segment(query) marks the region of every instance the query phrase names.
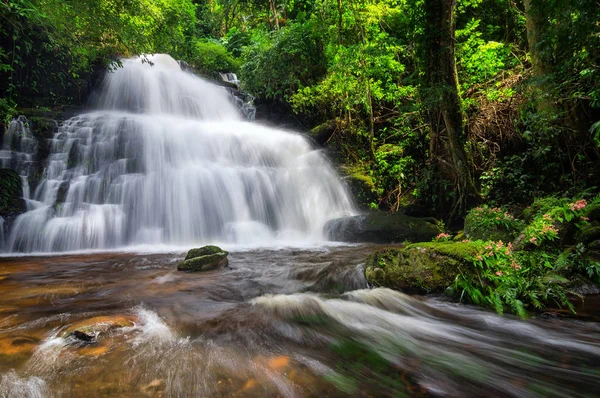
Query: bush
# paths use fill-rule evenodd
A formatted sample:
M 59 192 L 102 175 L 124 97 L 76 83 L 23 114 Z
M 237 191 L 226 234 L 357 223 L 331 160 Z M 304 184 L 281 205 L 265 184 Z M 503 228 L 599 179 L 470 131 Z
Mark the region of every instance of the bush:
M 239 61 L 232 56 L 223 45 L 215 41 L 198 41 L 193 45 L 192 54 L 189 61 L 190 65 L 200 73 L 211 78 L 218 78 L 220 72 L 237 72 L 239 65 Z
M 267 35 L 256 31 L 252 39 L 253 44 L 244 48 L 242 57 L 244 62 L 240 72 L 245 89 L 257 97 L 263 99 L 273 99 L 287 101 L 299 88 L 314 84 L 324 76 L 327 70 L 327 63 L 324 51 L 324 34 L 319 29 L 316 23 L 310 21 L 302 23 L 295 23 Z
M 471 210 L 465 218 L 464 232 L 469 239 L 478 240 L 485 240 L 511 242 L 514 239 L 524 226 L 523 222 L 517 219 L 506 211 L 500 208 L 492 208 L 485 205 Z

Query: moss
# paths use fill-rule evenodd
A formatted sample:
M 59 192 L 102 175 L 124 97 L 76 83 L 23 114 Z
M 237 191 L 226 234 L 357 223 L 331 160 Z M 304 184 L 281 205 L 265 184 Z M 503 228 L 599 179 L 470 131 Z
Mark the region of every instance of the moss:
M 430 242 L 410 245 L 402 249 L 387 249 L 371 255 L 367 260 L 365 273 L 368 281 L 376 286 L 388 287 L 406 292 L 423 294 L 430 293 L 440 293 L 453 283 L 461 267 L 471 266 L 467 258 L 477 253 L 474 244 L 445 242 L 444 243 Z
M 199 257 L 204 256 L 220 253 L 224 253 L 227 255 L 228 253 L 220 248 L 216 246 L 212 245 L 208 245 L 200 248 L 196 248 L 189 250 L 186 257 L 185 256 L 185 260 L 188 260 Z
M 372 203 L 378 204 L 379 198 L 375 184 L 375 183 L 372 177 L 362 171 L 352 170 L 345 179 L 355 200 L 360 207 L 364 209 L 369 209 Z
M 421 218 L 408 216 L 401 213 L 392 213 L 378 212 L 367 214 L 362 216 L 346 217 L 329 221 L 325 227 L 329 238 L 333 240 L 352 242 L 397 243 L 408 241 L 418 242 L 430 240 L 441 232 L 435 219 L 427 218 Z
M 469 239 L 476 240 L 485 240 L 511 242 L 517 235 L 520 229 L 516 228 L 510 228 L 503 225 L 489 226 L 485 226 L 480 222 L 479 218 L 475 213 L 470 212 L 465 219 L 464 228 L 464 233 Z
M 216 254 L 205 255 L 186 260 L 178 265 L 177 269 L 181 271 L 191 271 L 195 272 L 204 271 L 210 270 L 227 266 L 228 265 L 227 252 L 214 253 Z
M 325 145 L 334 133 L 336 129 L 337 125 L 335 121 L 331 120 L 321 124 L 315 127 L 308 133 L 309 137 L 313 139 L 317 144 L 322 146 Z

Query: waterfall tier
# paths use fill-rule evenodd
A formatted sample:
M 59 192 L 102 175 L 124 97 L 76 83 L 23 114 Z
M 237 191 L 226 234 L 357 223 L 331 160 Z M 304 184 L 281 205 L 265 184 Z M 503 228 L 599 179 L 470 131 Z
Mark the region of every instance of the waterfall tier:
M 182 70 L 177 62 L 167 55 L 156 55 L 145 59 L 124 59 L 122 67 L 107 75 L 99 101 L 99 110 L 74 117 L 61 125 L 51 142 L 51 149 L 43 180 L 32 194 L 32 210 L 16 218 L 7 244 L 10 251 L 58 251 L 111 248 L 137 244 L 158 244 L 189 245 L 213 242 L 269 245 L 276 239 L 321 240 L 323 225 L 328 219 L 353 212 L 353 207 L 345 189 L 327 159 L 300 135 L 244 121 L 226 90 Z

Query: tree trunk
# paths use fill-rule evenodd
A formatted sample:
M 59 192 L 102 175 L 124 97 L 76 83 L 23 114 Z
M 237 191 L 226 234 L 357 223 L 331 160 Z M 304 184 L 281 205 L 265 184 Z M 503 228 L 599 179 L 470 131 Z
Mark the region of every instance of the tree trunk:
M 274 0 L 269 0 L 270 7 L 273 15 L 274 23 L 275 21 L 276 30 L 279 30 L 280 28 L 279 24 L 279 20 Z
M 425 0 L 425 20 L 427 24 L 425 31 L 425 53 L 426 83 L 424 101 L 428 111 L 430 126 L 430 157 L 432 162 L 436 163 L 442 176 L 451 181 L 456 194 L 451 211 L 451 216 L 462 214 L 466 209 L 467 202 L 477 194 L 469 165 L 462 142 L 463 128 L 463 117 L 458 87 L 458 80 L 455 56 L 455 40 L 454 36 L 455 26 L 454 14 L 457 0 Z
M 534 97 L 538 98 L 537 111 L 553 111 L 554 108 L 551 99 L 551 88 L 546 80 L 551 71 L 551 62 L 545 54 L 540 44 L 543 40 L 543 31 L 546 24 L 540 7 L 535 0 L 524 0 L 524 6 L 526 17 L 526 24 L 527 38 L 532 68 L 533 75 L 535 79 L 534 84 L 536 88 L 534 91 Z

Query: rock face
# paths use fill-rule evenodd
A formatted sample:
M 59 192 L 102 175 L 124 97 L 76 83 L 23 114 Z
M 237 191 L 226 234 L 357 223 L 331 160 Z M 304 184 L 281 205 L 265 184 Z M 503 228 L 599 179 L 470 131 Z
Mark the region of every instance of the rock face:
M 191 249 L 184 260 L 178 265 L 177 269 L 180 271 L 190 271 L 194 272 L 211 270 L 228 266 L 228 252 L 216 246 L 209 245 L 199 248 Z
M 328 221 L 324 228 L 327 237 L 332 240 L 350 242 L 393 243 L 400 243 L 406 241 L 418 242 L 423 241 L 429 241 L 441 232 L 434 219 L 430 218 L 422 218 L 409 216 L 401 213 L 385 213 L 373 213 L 364 215 L 340 218 Z
M 459 272 L 459 268 L 470 267 L 466 257 L 475 255 L 476 249 L 471 243 L 458 243 L 446 242 L 440 243 L 430 242 L 410 245 L 406 248 L 386 249 L 375 253 L 368 257 L 366 262 L 365 273 L 367 280 L 372 284 L 379 287 L 387 287 L 409 293 L 424 294 L 442 292 L 454 282 L 456 276 Z

